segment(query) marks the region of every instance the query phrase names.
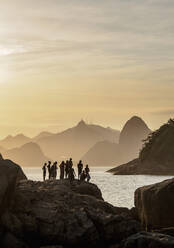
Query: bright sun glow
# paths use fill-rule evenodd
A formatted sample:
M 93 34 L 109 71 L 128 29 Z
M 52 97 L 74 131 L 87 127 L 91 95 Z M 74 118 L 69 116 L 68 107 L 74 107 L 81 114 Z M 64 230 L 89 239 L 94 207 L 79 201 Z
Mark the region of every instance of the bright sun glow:
M 4 56 L 14 53 L 14 49 L 10 49 L 2 48 L 0 50 L 0 56 Z
M 22 53 L 26 51 L 26 49 L 25 49 L 21 46 L 15 45 L 11 47 L 8 47 L 0 46 L 0 56 L 5 56 L 13 54 L 17 54 Z

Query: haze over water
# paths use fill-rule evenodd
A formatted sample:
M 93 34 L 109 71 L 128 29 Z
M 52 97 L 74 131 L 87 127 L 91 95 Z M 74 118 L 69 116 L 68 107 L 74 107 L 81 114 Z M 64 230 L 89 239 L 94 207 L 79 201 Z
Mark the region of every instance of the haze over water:
M 173 178 L 170 176 L 160 176 L 138 175 L 117 175 L 115 176 L 111 174 L 106 172 L 106 171 L 111 168 L 105 167 L 92 167 L 91 170 L 91 183 L 94 183 L 101 189 L 104 200 L 110 203 L 115 206 L 120 207 L 125 207 L 132 208 L 134 205 L 134 193 L 136 189 L 142 186 L 143 186 L 155 183 L 160 182 L 169 178 Z M 39 168 L 23 168 L 24 171 L 29 179 L 34 180 L 42 180 L 42 168 L 37 167 Z M 58 175 L 59 177 L 59 172 Z

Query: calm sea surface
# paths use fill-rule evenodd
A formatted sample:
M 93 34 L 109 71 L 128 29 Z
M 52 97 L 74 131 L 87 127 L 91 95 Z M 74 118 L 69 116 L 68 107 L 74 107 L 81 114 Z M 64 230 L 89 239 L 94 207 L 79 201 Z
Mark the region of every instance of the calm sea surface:
M 122 176 L 113 176 L 112 174 L 104 172 L 109 169 L 111 168 L 105 167 L 94 167 L 92 168 L 91 169 L 91 182 L 97 184 L 97 186 L 101 189 L 103 196 L 104 199 L 115 206 L 127 207 L 130 208 L 134 206 L 134 191 L 139 187 L 159 182 L 172 177 L 166 176 L 150 176 L 144 175 Z M 24 168 L 24 171 L 28 178 L 28 179 L 35 180 L 42 180 L 42 169 L 40 168 Z

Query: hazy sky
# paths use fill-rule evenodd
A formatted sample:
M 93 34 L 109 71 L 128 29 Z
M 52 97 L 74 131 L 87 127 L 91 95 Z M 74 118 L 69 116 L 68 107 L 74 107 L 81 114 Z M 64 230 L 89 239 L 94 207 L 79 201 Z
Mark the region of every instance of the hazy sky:
M 0 5 L 0 107 L 0 138 L 10 133 L 15 134 L 19 132 L 23 132 L 28 135 L 34 135 L 41 130 L 58 131 L 74 125 L 82 118 L 89 122 L 97 123 L 106 126 L 121 129 L 126 120 L 133 115 L 140 115 L 152 129 L 158 128 L 165 121 L 174 116 L 174 0 L 168 0 L 29 0 L 1 0 Z

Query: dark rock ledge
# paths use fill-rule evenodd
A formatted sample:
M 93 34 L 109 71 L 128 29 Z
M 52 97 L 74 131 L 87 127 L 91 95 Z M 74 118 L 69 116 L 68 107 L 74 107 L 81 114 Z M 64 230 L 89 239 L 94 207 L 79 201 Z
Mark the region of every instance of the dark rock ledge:
M 174 237 L 165 234 L 141 232 L 143 230 L 139 222 L 136 218 L 136 213 L 139 213 L 138 208 L 130 210 L 126 208 L 121 208 L 115 207 L 104 201 L 100 190 L 96 185 L 89 183 L 84 183 L 80 184 L 77 180 L 71 185 L 68 180 L 62 180 L 40 182 L 36 182 L 28 180 L 19 166 L 8 160 L 1 159 L 0 162 L 0 227 L 0 247 L 5 248 L 55 248 L 108 247 L 123 248 L 156 247 L 174 247 Z M 154 246 L 155 243 L 159 246 Z

